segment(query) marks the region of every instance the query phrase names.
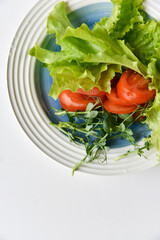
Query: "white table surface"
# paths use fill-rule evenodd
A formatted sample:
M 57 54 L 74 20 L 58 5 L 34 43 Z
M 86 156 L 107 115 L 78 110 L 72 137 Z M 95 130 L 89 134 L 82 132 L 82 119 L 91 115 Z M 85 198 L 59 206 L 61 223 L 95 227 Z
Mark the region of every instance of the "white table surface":
M 71 170 L 52 160 L 34 145 L 24 132 L 18 122 L 13 112 L 9 99 L 7 88 L 6 70 L 8 54 L 11 43 L 15 33 L 19 25 L 27 13 L 37 1 L 33 0 L 21 1 L 23 0 L 0 0 L 0 27 L 1 31 L 0 44 L 0 107 L 1 111 L 0 120 L 0 240 L 71 240 L 90 239 L 95 240 L 99 239 L 104 240 L 160 240 L 160 167 L 153 168 L 141 173 L 114 177 L 96 176 L 77 172 L 73 178 L 71 175 Z

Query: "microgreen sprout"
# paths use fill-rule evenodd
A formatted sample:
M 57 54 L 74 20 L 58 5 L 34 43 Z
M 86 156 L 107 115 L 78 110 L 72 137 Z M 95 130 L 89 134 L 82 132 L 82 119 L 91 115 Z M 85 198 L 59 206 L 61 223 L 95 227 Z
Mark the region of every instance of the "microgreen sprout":
M 63 109 L 58 110 L 54 108 L 56 115 L 61 116 L 67 115 L 69 120 L 68 122 L 50 123 L 62 132 L 67 135 L 71 142 L 73 142 L 76 144 L 84 144 L 86 152 L 85 156 L 80 162 L 76 163 L 72 171 L 72 176 L 74 173 L 82 164 L 87 164 L 97 160 L 101 159 L 101 162 L 107 162 L 107 154 L 110 149 L 106 142 L 118 137 L 125 138 L 130 144 L 134 146 L 134 150 L 130 150 L 122 155 L 115 158 L 115 162 L 129 155 L 136 153 L 140 156 L 145 156 L 145 149 L 149 151 L 151 144 L 148 137 L 145 142 L 143 147 L 139 147 L 133 135 L 133 131 L 130 127 L 133 123 L 145 116 L 145 112 L 151 104 L 148 104 L 143 106 L 137 106 L 137 109 L 133 113 L 129 114 L 113 114 L 106 111 L 103 107 L 103 105 L 97 106 L 97 101 L 95 104 L 89 103 L 85 111 L 70 112 Z M 135 115 L 137 117 L 132 117 Z

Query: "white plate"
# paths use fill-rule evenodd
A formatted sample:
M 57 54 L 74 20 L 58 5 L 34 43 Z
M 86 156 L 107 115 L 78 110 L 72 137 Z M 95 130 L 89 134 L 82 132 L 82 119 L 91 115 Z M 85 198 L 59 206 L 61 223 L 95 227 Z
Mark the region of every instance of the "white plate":
M 35 69 L 36 63 L 36 59 L 29 56 L 28 53 L 29 49 L 36 43 L 40 45 L 46 37 L 46 22 L 49 12 L 53 9 L 54 5 L 61 1 L 49 0 L 47 1 L 41 0 L 34 6 L 25 18 L 18 30 L 13 41 L 10 51 L 8 63 L 8 86 L 10 98 L 14 111 L 19 122 L 24 130 L 33 142 L 44 152 L 53 159 L 58 162 L 71 168 L 85 156 L 85 150 L 83 146 L 80 146 L 70 143 L 68 138 L 56 129 L 50 125 L 50 120 L 46 108 L 40 98 L 41 89 L 37 89 L 37 77 Z M 117 162 L 113 161 L 115 157 L 122 154 L 131 148 L 127 146 L 125 147 L 111 149 L 107 164 L 100 165 L 98 162 L 95 162 L 81 166 L 78 171 L 101 175 L 115 175 L 145 170 L 157 164 L 156 157 L 156 151 L 153 149 L 147 153 L 148 159 L 134 155 L 123 159 Z M 103 10 L 102 5 L 107 4 L 105 5 L 111 6 L 110 1 L 87 0 L 88 1 L 78 0 L 71 0 L 67 2 L 69 13 L 78 9 L 79 17 L 87 21 L 86 17 L 91 8 L 95 9 L 94 16 L 90 16 L 90 21 L 95 20 L 95 14 L 103 15 Z M 157 0 L 144 1 L 144 6 L 147 13 L 157 19 L 160 19 L 160 5 Z M 95 4 L 97 5 L 88 6 L 91 4 Z

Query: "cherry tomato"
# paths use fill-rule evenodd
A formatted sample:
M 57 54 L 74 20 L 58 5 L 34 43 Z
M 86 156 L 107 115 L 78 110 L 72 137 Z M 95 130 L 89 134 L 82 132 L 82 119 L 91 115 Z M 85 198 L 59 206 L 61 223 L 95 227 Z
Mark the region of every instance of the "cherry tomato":
M 104 108 L 109 112 L 116 114 L 125 114 L 130 113 L 136 110 L 137 106 L 136 105 L 128 106 L 122 106 L 114 103 L 109 100 L 106 100 L 103 104 Z
M 96 87 L 95 87 L 89 91 L 85 91 L 81 88 L 77 89 L 76 93 L 79 93 L 84 95 L 93 96 L 101 98 L 102 101 L 106 100 L 106 95 L 105 97 L 106 93 L 106 92 L 98 90 L 100 89 Z
M 106 95 L 110 101 L 118 105 L 127 106 L 131 106 L 135 104 L 129 103 L 123 99 L 120 98 L 117 93 L 117 88 L 115 87 L 113 88 L 112 89 L 110 94 L 108 93 L 106 93 Z
M 74 93 L 70 90 L 64 90 L 59 96 L 59 100 L 62 108 L 68 111 L 76 112 L 77 110 L 84 111 L 85 111 L 88 104 L 91 103 L 95 104 L 97 100 L 97 98 L 83 94 L 78 93 Z M 96 106 L 101 105 L 101 101 L 98 105 Z
M 155 97 L 156 92 L 155 90 L 151 90 L 151 92 L 148 88 L 149 81 L 147 80 L 141 75 L 132 70 L 128 69 L 122 75 L 117 85 L 117 93 L 120 98 L 123 99 L 128 102 L 134 104 L 140 104 L 148 102 L 151 99 Z

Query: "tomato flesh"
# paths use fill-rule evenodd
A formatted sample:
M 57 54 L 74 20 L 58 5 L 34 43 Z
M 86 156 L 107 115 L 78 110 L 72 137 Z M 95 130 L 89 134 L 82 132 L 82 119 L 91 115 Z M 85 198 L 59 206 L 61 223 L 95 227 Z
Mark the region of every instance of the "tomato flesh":
M 94 96 L 100 98 L 103 102 L 106 98 L 106 92 L 104 91 L 100 91 L 99 88 L 95 87 L 89 91 L 85 91 L 81 88 L 77 89 L 76 93 L 77 93 L 89 96 Z
M 148 86 L 150 82 L 141 75 L 132 70 L 128 69 L 122 75 L 118 83 L 114 78 L 112 81 L 112 89 L 110 94 L 99 90 L 99 88 L 95 87 L 89 91 L 84 91 L 81 87 L 74 93 L 70 90 L 66 90 L 62 92 L 59 96 L 59 100 L 61 105 L 64 110 L 76 112 L 77 110 L 81 111 L 85 111 L 88 104 L 91 103 L 95 104 L 98 97 L 101 101 L 96 105 L 100 105 L 103 103 L 105 109 L 110 112 L 116 114 L 124 114 L 134 112 L 137 108 L 137 104 L 142 104 L 147 103 L 150 99 L 155 98 L 156 90 L 149 90 Z M 108 100 L 105 100 L 107 96 Z
M 128 103 L 137 104 L 142 104 L 148 102 L 149 100 L 154 98 L 156 93 L 156 90 L 149 90 L 148 86 L 149 82 L 141 75 L 132 70 L 128 69 L 122 75 L 117 85 L 117 93 L 120 98 L 128 102 Z
M 117 92 L 117 88 L 115 87 L 113 88 L 112 89 L 110 94 L 108 93 L 106 93 L 107 98 L 112 102 L 118 105 L 125 106 L 131 106 L 135 104 L 129 103 L 123 99 L 118 96 Z
M 64 90 L 59 96 L 59 98 L 60 104 L 62 108 L 68 111 L 75 112 L 78 110 L 83 111 L 85 111 L 88 104 L 91 103 L 95 104 L 97 100 L 97 98 L 93 96 L 90 96 L 83 94 L 78 93 L 74 93 L 70 90 Z M 100 101 L 98 105 L 97 103 L 97 106 L 102 104 Z
M 128 106 L 124 106 L 116 104 L 115 103 L 110 101 L 111 100 L 106 100 L 103 104 L 104 108 L 109 112 L 116 114 L 124 114 L 131 113 L 137 109 L 137 106 L 136 105 Z

